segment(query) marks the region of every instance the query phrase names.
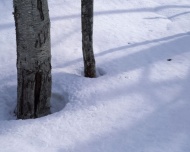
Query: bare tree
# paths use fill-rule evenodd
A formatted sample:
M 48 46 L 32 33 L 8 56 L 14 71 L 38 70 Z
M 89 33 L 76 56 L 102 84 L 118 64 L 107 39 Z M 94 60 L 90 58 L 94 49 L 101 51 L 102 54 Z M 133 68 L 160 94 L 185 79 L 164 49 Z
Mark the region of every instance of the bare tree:
M 49 15 L 48 4 L 47 0 L 13 0 L 15 22 L 16 30 L 17 54 L 17 74 L 18 78 L 17 99 L 17 117 L 20 119 L 37 118 L 46 115 L 50 113 L 51 82 L 51 61 L 50 38 L 50 22 Z
M 82 5 L 81 9 L 82 27 L 82 43 L 83 55 L 84 67 L 84 71 L 85 77 L 89 77 L 92 78 L 96 77 L 96 73 L 95 60 L 93 50 L 93 0 L 81 0 L 81 5 Z

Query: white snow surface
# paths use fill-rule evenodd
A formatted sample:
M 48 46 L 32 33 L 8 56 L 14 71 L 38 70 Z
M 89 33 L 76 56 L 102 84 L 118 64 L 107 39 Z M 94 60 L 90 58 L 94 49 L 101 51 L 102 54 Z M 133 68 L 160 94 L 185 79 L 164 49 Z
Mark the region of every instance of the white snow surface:
M 53 80 L 51 104 L 51 108 L 52 114 L 42 118 L 26 120 L 16 120 L 14 113 L 17 97 L 16 44 L 12 0 L 0 0 L 0 116 L 0 152 L 190 152 L 190 56 L 190 0 L 94 0 L 94 50 L 98 77 L 93 79 L 83 77 L 83 65 L 81 43 L 81 19 L 80 21 L 81 4 L 79 0 L 49 0 L 49 6 L 51 21 L 52 61 L 52 74 Z

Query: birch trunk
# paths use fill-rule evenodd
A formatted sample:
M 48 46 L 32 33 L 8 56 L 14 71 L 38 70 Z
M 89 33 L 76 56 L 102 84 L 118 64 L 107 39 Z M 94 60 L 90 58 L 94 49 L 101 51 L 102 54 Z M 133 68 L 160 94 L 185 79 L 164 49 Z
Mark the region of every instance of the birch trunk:
M 20 119 L 36 118 L 39 117 L 44 116 L 50 113 L 51 82 L 51 61 L 50 38 L 50 23 L 48 5 L 47 0 L 13 0 L 15 22 L 16 30 L 17 54 L 17 75 L 18 79 L 17 98 L 17 118 Z
M 82 7 L 81 11 L 82 17 L 82 43 L 83 55 L 84 67 L 84 71 L 85 77 L 89 77 L 92 78 L 96 77 L 96 73 L 95 62 L 93 50 L 93 0 L 82 0 L 81 3 Z

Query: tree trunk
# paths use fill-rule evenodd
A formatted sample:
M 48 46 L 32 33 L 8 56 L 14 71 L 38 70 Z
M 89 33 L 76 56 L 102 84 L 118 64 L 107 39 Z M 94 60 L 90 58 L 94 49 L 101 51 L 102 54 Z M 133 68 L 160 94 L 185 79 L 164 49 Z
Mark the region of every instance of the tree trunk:
M 96 77 L 96 71 L 94 55 L 93 50 L 93 0 L 82 0 L 81 3 L 82 7 L 81 11 L 82 19 L 82 43 L 83 55 L 84 67 L 84 71 L 85 77 L 89 77 L 92 78 Z
M 39 117 L 44 116 L 50 113 L 51 82 L 51 60 L 50 37 L 50 23 L 48 5 L 47 0 L 13 0 L 14 10 L 14 14 L 16 30 L 17 54 L 17 75 L 18 79 L 17 98 L 17 118 L 20 119 L 36 118 Z

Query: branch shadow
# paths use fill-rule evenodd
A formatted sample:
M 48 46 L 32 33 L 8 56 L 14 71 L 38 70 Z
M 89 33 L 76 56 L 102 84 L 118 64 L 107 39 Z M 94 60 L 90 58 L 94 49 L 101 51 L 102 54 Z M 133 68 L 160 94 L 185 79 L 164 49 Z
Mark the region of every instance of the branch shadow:
M 188 14 L 190 14 L 190 11 L 186 11 L 186 12 L 181 13 L 173 15 L 174 16 L 166 17 L 155 17 L 143 18 L 146 19 L 152 20 L 155 19 L 170 19 L 170 20 L 175 18 L 181 16 Z
M 186 12 L 180 13 L 169 17 L 167 18 L 171 19 L 184 15 L 189 14 L 190 12 L 190 11 L 188 11 Z

